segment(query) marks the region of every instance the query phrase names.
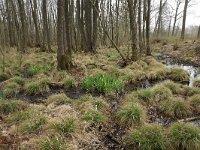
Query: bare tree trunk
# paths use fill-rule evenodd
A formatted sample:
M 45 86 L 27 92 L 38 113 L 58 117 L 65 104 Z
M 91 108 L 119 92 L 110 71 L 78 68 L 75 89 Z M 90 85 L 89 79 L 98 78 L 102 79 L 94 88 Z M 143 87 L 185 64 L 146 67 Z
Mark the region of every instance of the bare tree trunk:
M 6 10 L 7 18 L 8 26 L 9 38 L 9 42 L 10 46 L 15 46 L 16 45 L 15 40 L 16 42 L 15 37 L 14 33 L 15 33 L 13 24 L 12 19 L 11 15 L 12 16 L 11 12 L 12 12 L 11 8 L 12 9 L 9 1 L 7 0 L 5 1 L 6 5 Z
M 134 0 L 134 4 L 132 0 L 127 0 L 129 9 L 130 25 L 131 36 L 132 46 L 132 58 L 130 58 L 134 61 L 137 61 L 138 60 L 138 56 L 137 41 L 137 23 L 135 17 L 136 19 L 136 12 L 137 0 Z
M 94 0 L 93 7 L 93 35 L 92 48 L 93 50 L 91 51 L 96 52 L 96 45 L 97 41 L 98 27 L 98 15 L 99 11 L 98 8 L 99 8 L 98 4 L 98 0 Z
M 22 38 L 19 39 L 21 39 L 20 43 L 21 47 L 21 52 L 23 52 L 23 54 L 26 50 L 27 45 L 28 33 L 27 22 L 26 15 L 25 11 L 24 0 L 19 0 L 16 2 L 18 2 L 20 17 L 21 24 Z
M 80 37 L 81 41 L 80 40 L 81 44 L 81 49 L 85 51 L 86 51 L 87 47 L 86 46 L 86 37 L 84 29 L 83 14 L 82 9 L 83 11 L 83 2 L 82 0 L 80 4 L 80 0 L 77 0 L 76 3 L 77 8 L 76 6 L 77 10 L 77 15 L 78 29 L 80 33 Z
M 181 35 L 181 39 L 184 40 L 185 36 L 185 29 L 186 23 L 187 11 L 189 0 L 185 0 L 184 10 L 183 13 L 183 17 L 182 28 Z
M 200 25 L 199 25 L 197 37 L 199 40 L 200 36 Z
M 150 20 L 151 16 L 150 18 L 151 8 L 151 0 L 148 0 L 147 7 L 148 5 L 147 9 L 148 7 L 147 11 L 147 15 L 146 19 L 147 17 L 146 22 L 146 37 L 147 51 L 147 55 L 151 55 L 150 42 Z
M 171 29 L 172 16 L 170 16 L 169 24 L 168 29 L 168 37 L 170 35 Z
M 33 3 L 32 0 L 30 0 L 30 1 L 32 12 L 33 19 L 35 27 L 35 32 L 36 34 L 35 39 L 36 43 L 36 47 L 40 47 L 41 46 L 40 41 L 41 43 L 40 38 L 39 30 L 38 19 L 38 15 L 37 10 L 38 12 L 37 5 L 37 0 L 33 0 Z
M 173 27 L 172 32 L 172 36 L 174 36 L 175 32 L 176 25 L 178 14 L 178 12 L 181 2 L 180 0 L 177 0 L 176 7 L 176 9 L 174 19 Z
M 57 38 L 58 42 L 57 40 L 58 47 L 57 54 L 57 60 L 58 64 L 57 66 L 58 70 L 70 70 L 70 69 L 72 66 L 71 52 L 70 51 L 67 46 L 69 45 L 65 43 L 67 42 L 68 43 L 67 37 L 65 37 L 70 35 L 66 35 L 68 29 L 66 31 L 66 28 L 69 28 L 68 25 L 68 20 L 65 19 L 68 19 L 68 13 L 66 17 L 65 14 L 65 12 L 69 12 L 66 10 L 68 7 L 68 0 L 58 0 L 57 3 L 57 11 L 58 15 L 57 30 L 58 33 L 57 34 L 58 37 Z
M 45 52 L 46 50 L 49 52 L 53 51 L 51 49 L 51 41 L 49 28 L 48 24 L 47 9 L 47 4 L 46 0 L 43 0 L 42 3 L 42 10 L 43 26 L 43 44 L 42 48 Z M 47 46 L 49 48 L 46 48 L 46 44 Z
M 87 46 L 87 50 L 88 52 L 92 52 L 93 51 L 92 46 L 92 35 L 93 31 L 92 24 L 92 4 L 91 0 L 84 0 L 85 2 L 84 9 L 85 7 L 85 20 L 86 34 Z
M 116 0 L 116 44 L 118 47 L 119 43 L 119 10 L 120 0 Z
M 143 41 L 145 49 L 146 47 L 146 38 L 145 34 L 146 36 L 145 32 L 146 34 L 146 28 L 145 30 L 146 24 L 146 18 L 147 14 L 146 16 L 147 11 L 146 13 L 147 4 L 147 0 L 143 0 Z
M 142 54 L 142 48 L 143 50 L 142 43 L 142 27 L 141 14 L 141 10 L 142 12 L 141 8 L 142 2 L 143 1 L 139 0 L 138 9 L 138 29 L 139 43 L 140 54 Z

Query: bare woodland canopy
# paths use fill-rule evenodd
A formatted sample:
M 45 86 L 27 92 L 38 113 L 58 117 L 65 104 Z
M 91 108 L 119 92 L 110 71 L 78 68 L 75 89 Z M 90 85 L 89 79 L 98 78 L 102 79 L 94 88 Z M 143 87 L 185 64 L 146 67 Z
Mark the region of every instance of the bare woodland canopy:
M 125 45 L 129 45 L 132 50 L 131 60 L 137 60 L 140 54 L 151 54 L 149 42 L 150 36 L 154 37 L 169 36 L 180 36 L 182 40 L 186 35 L 186 25 L 188 9 L 191 9 L 194 0 L 175 0 L 176 5 L 172 6 L 167 0 L 0 0 L 0 15 L 1 47 L 9 46 L 16 47 L 23 53 L 27 51 L 27 47 L 40 47 L 42 51 L 51 52 L 58 46 L 57 50 L 58 58 L 58 69 L 70 69 L 72 65 L 72 60 L 71 56 L 73 52 L 81 50 L 82 51 L 96 53 L 97 48 L 106 46 L 113 47 L 120 53 L 122 59 L 126 61 L 127 58 L 121 54 L 119 47 Z M 198 27 L 193 27 L 195 35 L 199 37 Z M 181 21 L 182 26 L 179 25 Z

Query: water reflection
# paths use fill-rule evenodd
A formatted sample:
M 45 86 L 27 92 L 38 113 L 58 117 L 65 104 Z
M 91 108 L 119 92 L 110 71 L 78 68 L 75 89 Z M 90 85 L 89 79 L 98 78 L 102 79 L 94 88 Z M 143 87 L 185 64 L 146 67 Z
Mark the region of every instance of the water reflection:
M 196 78 L 200 77 L 200 68 L 185 64 L 181 63 L 174 59 L 166 55 L 161 55 L 157 57 L 159 58 L 158 59 L 162 62 L 167 65 L 167 67 L 171 68 L 180 67 L 186 71 L 190 74 L 189 86 L 192 87 L 195 79 L 198 79 Z

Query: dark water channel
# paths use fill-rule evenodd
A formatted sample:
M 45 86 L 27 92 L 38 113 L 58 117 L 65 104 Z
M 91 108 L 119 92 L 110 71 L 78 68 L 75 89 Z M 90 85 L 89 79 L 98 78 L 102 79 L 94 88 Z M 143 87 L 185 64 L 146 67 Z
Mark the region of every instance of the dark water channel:
M 177 59 L 171 57 L 167 55 L 160 53 L 156 53 L 154 56 L 156 57 L 158 61 L 164 64 L 169 68 L 172 68 L 179 67 L 183 69 L 188 72 L 190 76 L 189 85 L 187 86 L 192 87 L 193 87 L 193 84 L 196 79 L 200 79 L 200 67 L 196 67 L 196 66 L 189 63 L 186 63 Z M 196 119 L 189 121 L 191 123 L 195 125 L 196 126 L 200 127 L 200 119 L 196 118 L 198 119 Z
M 200 78 L 200 67 L 196 67 L 190 64 L 188 64 L 179 60 L 177 60 L 167 55 L 165 55 L 160 53 L 156 53 L 155 55 L 158 60 L 159 61 L 166 65 L 167 67 L 172 68 L 179 67 L 183 69 L 189 73 L 190 75 L 189 85 L 188 86 L 192 87 L 195 80 L 196 79 Z

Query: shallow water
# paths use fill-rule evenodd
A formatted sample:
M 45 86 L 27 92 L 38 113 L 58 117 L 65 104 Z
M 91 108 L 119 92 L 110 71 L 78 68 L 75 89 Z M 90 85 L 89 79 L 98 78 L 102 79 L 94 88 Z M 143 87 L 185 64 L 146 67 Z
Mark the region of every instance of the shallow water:
M 171 68 L 180 67 L 186 71 L 190 74 L 189 86 L 192 87 L 195 79 L 199 78 L 200 76 L 200 69 L 199 67 L 195 67 L 191 65 L 184 63 L 181 62 L 172 58 L 169 56 L 161 54 L 157 54 L 157 56 L 158 60 L 165 64 L 166 66 L 167 64 L 167 67 Z

